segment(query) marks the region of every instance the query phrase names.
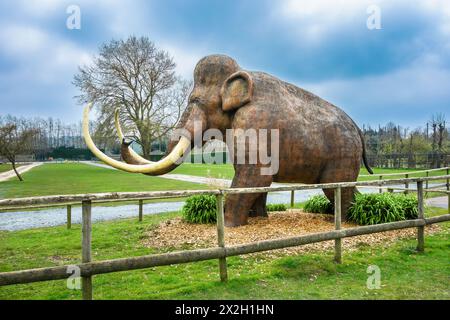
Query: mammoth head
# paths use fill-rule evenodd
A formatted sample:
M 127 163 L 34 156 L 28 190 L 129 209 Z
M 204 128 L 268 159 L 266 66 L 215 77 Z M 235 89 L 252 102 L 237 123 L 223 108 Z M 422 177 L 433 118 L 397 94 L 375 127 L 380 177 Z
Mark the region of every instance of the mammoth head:
M 208 129 L 219 129 L 225 137 L 225 130 L 231 127 L 232 116 L 237 109 L 251 102 L 253 94 L 253 81 L 249 72 L 243 71 L 234 59 L 224 55 L 212 55 L 202 58 L 197 64 L 194 71 L 194 86 L 189 97 L 188 105 L 181 119 L 177 128 L 182 129 L 187 132 L 186 137 L 191 139 L 200 128 L 204 131 Z M 173 141 L 169 146 L 170 151 L 175 144 Z
M 221 128 L 224 124 L 220 122 L 220 115 L 226 112 L 234 110 L 250 102 L 253 94 L 253 82 L 249 73 L 242 71 L 236 61 L 229 57 L 224 55 L 212 55 L 203 58 L 198 63 L 194 72 L 194 87 L 190 96 L 188 109 L 192 105 L 197 105 L 204 112 L 207 119 L 207 126 L 210 128 Z M 189 117 L 189 109 L 187 111 L 186 117 Z
M 185 132 L 185 136 L 169 144 L 170 155 L 157 163 L 153 163 L 141 157 L 133 151 L 125 141 L 118 120 L 118 115 L 116 111 L 116 126 L 119 137 L 123 142 L 122 147 L 122 158 L 128 163 L 126 164 L 108 158 L 97 149 L 90 138 L 88 128 L 88 120 L 89 106 L 85 112 L 84 135 L 88 146 L 98 158 L 114 167 L 125 171 L 155 175 L 166 173 L 176 167 L 175 163 L 189 148 L 193 147 L 193 137 L 197 134 L 196 130 L 200 127 L 202 131 L 211 128 L 217 129 L 223 132 L 231 127 L 232 115 L 239 108 L 251 102 L 253 95 L 253 81 L 250 73 L 242 70 L 234 59 L 224 55 L 211 55 L 201 59 L 196 65 L 194 73 L 194 86 L 189 97 L 188 105 L 177 127 Z

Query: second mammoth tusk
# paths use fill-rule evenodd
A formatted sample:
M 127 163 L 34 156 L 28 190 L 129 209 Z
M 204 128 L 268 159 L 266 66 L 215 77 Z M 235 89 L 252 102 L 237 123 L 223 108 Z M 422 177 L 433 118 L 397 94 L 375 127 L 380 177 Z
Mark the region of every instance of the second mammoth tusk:
M 128 155 L 134 162 L 142 164 L 149 164 L 154 163 L 142 157 L 138 154 L 130 147 L 128 147 Z M 122 143 L 123 143 L 124 137 L 122 129 L 120 124 L 119 117 L 119 108 L 115 108 L 115 125 L 118 136 L 121 142 Z
M 190 150 L 191 144 L 190 140 L 185 137 L 182 137 L 170 153 L 169 155 L 157 162 L 141 165 L 131 165 L 111 158 L 98 149 L 93 141 L 89 131 L 89 114 L 92 104 L 90 103 L 85 107 L 83 117 L 83 135 L 87 146 L 98 159 L 111 166 L 117 169 L 133 173 L 140 173 L 154 175 L 158 175 L 166 173 L 181 159 L 188 150 Z

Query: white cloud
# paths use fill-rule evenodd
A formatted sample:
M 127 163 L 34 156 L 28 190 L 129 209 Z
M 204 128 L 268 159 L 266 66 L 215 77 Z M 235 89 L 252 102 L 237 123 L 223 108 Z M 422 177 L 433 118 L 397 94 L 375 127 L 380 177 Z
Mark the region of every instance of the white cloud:
M 0 47 L 0 52 L 29 61 L 34 61 L 36 65 L 42 65 L 41 60 L 50 62 L 45 64 L 47 69 L 55 70 L 59 68 L 88 64 L 92 58 L 86 51 L 67 40 L 52 35 L 37 27 L 33 20 L 27 21 L 29 17 L 37 18 L 45 21 L 50 15 L 59 16 L 63 19 L 67 16 L 66 7 L 74 3 L 80 7 L 82 19 L 81 29 L 90 27 L 83 24 L 83 14 L 95 12 L 101 18 L 108 22 L 104 27 L 110 31 L 111 37 L 116 38 L 125 38 L 133 34 L 139 36 L 148 36 L 155 41 L 156 45 L 166 50 L 173 56 L 177 66 L 177 73 L 186 78 L 190 79 L 197 61 L 208 51 L 197 46 L 194 50 L 183 48 L 177 43 L 163 39 L 155 39 L 156 34 L 148 34 L 148 20 L 152 13 L 151 2 L 138 0 L 131 4 L 127 1 L 117 0 L 99 0 L 95 1 L 87 0 L 19 0 L 14 8 L 22 13 L 22 24 L 4 22 L 4 26 L 0 25 L 0 40 L 4 45 Z M 99 40 L 99 44 L 104 41 L 108 41 L 109 39 Z M 61 24 L 62 29 L 66 24 Z M 147 33 L 142 32 L 147 29 Z M 49 72 L 45 73 L 50 76 Z
M 301 35 L 303 40 L 312 42 L 316 42 L 337 28 L 343 25 L 354 21 L 357 16 L 366 17 L 366 8 L 374 1 L 356 0 L 316 0 L 312 1 L 304 0 L 282 0 L 278 2 L 278 9 L 274 11 L 278 18 L 282 23 L 286 23 L 291 26 L 294 33 Z
M 203 56 L 207 55 L 207 50 L 197 50 L 193 51 L 184 49 L 175 45 L 172 43 L 157 43 L 160 47 L 168 52 L 172 55 L 177 65 L 176 70 L 178 75 L 179 75 L 186 79 L 193 79 L 193 72 L 195 67 L 197 63 Z
M 316 0 L 312 1 L 308 0 L 279 0 L 274 11 L 275 18 L 280 23 L 289 25 L 295 36 L 301 35 L 303 41 L 307 41 L 316 44 L 335 31 L 348 25 L 354 25 L 354 27 L 366 28 L 366 21 L 369 16 L 366 10 L 369 6 L 374 5 L 380 7 L 381 17 L 383 22 L 383 15 L 390 11 L 394 11 L 400 14 L 406 8 L 414 8 L 434 18 L 438 28 L 442 33 L 450 36 L 450 1 L 446 0 L 424 0 L 420 1 L 400 0 L 395 1 L 387 0 Z
M 14 59 L 19 62 L 16 69 L 8 77 L 20 78 L 23 77 L 22 81 L 28 81 L 36 80 L 54 83 L 58 83 L 61 78 L 65 78 L 65 73 L 70 72 L 74 73 L 79 65 L 88 64 L 92 61 L 90 53 L 73 43 L 52 34 L 48 33 L 41 29 L 27 25 L 14 25 L 0 26 L 0 41 L 4 44 L 0 48 L 0 52 Z
M 312 1 L 306 0 L 282 0 L 281 2 L 280 11 L 284 16 L 296 19 L 299 18 L 315 17 L 319 20 L 340 19 L 355 15 L 358 12 L 365 11 L 365 9 L 368 5 L 368 1 L 360 0 L 316 0 Z
M 30 55 L 42 50 L 48 40 L 48 37 L 46 33 L 34 27 L 22 25 L 8 25 L 4 26 L 0 26 L 0 42 L 3 44 L 0 47 L 0 51 L 5 54 L 17 57 L 18 56 Z
M 36 17 L 46 17 L 50 15 L 55 14 L 57 10 L 61 8 L 62 2 L 61 0 L 18 0 L 15 5 L 23 12 L 28 15 Z
M 450 1 L 446 0 L 429 0 L 423 2 L 422 5 L 424 11 L 432 14 L 436 14 L 439 19 L 439 23 L 438 30 L 441 34 L 449 39 L 450 37 Z
M 421 112 L 426 113 L 428 107 L 435 106 L 439 101 L 450 101 L 450 92 L 448 89 L 448 83 L 450 83 L 450 71 L 441 68 L 431 59 L 428 64 L 426 59 L 417 62 L 412 65 L 405 68 L 381 75 L 363 77 L 354 79 L 334 80 L 315 83 L 303 84 L 303 87 L 339 106 L 346 108 L 350 108 L 352 113 L 365 114 L 376 114 L 389 120 L 389 113 L 393 112 L 397 116 L 399 110 L 386 109 L 388 107 L 399 106 L 405 113 L 405 117 L 411 115 L 407 112 Z

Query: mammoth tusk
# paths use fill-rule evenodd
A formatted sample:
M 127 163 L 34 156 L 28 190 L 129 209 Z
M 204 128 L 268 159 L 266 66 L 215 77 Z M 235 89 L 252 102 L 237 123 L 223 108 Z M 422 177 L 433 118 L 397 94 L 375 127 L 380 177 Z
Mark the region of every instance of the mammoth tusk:
M 177 145 L 173 148 L 172 152 L 164 158 L 157 162 L 143 165 L 132 165 L 112 159 L 99 150 L 96 145 L 95 145 L 89 132 L 89 114 L 92 104 L 90 103 L 84 108 L 83 123 L 83 135 L 87 146 L 98 159 L 111 166 L 117 169 L 133 173 L 140 173 L 154 175 L 158 175 L 166 173 L 172 169 L 173 167 L 177 165 L 177 161 L 181 159 L 188 150 L 190 150 L 191 144 L 190 140 L 182 136 Z
M 140 164 L 149 164 L 154 163 L 142 157 L 138 154 L 131 148 L 127 146 L 126 153 L 126 157 L 123 157 L 124 159 L 127 163 Z M 116 107 L 115 112 L 115 125 L 119 139 L 123 144 L 124 138 L 124 137 L 122 129 L 119 120 L 119 113 L 120 109 Z

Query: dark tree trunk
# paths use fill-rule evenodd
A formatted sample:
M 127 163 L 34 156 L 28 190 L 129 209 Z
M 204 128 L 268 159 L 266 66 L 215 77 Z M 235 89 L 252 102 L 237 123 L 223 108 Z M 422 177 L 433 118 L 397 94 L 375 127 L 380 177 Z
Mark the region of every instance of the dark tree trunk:
M 145 159 L 150 160 L 151 146 L 149 142 L 145 140 L 143 140 L 142 142 L 141 140 L 142 155 Z
M 11 161 L 12 166 L 15 173 L 19 180 L 19 181 L 23 181 L 23 178 L 22 177 L 17 170 L 15 161 Z

